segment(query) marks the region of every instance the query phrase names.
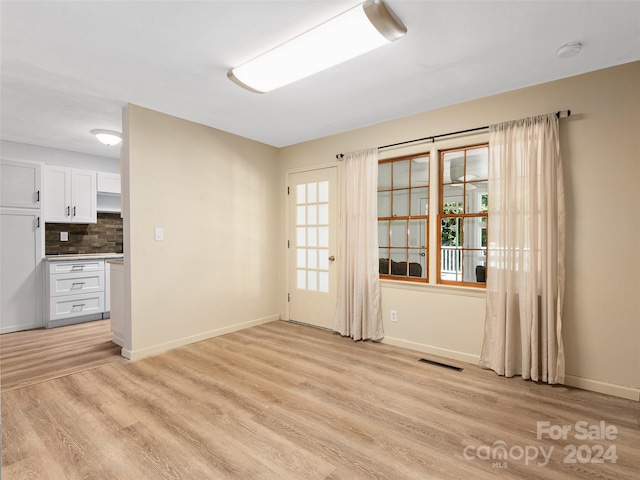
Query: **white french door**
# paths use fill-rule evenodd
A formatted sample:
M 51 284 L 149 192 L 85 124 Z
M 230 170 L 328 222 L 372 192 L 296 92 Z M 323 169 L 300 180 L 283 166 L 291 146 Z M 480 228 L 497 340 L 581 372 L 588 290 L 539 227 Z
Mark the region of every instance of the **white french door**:
M 289 319 L 324 328 L 332 328 L 336 297 L 337 266 L 335 261 L 337 242 L 337 234 L 336 230 L 338 209 L 336 177 L 336 166 L 289 174 L 289 230 L 288 234 L 289 270 L 288 280 L 289 310 Z

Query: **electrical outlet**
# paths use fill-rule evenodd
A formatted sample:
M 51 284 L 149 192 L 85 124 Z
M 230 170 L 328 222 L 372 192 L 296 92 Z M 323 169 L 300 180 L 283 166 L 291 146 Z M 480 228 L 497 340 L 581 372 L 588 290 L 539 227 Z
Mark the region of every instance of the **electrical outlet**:
M 60 232 L 60 241 L 63 242 L 67 242 L 69 238 L 68 236 L 68 232 Z
M 393 322 L 397 322 L 397 311 L 395 310 L 391 310 L 390 313 L 390 321 Z

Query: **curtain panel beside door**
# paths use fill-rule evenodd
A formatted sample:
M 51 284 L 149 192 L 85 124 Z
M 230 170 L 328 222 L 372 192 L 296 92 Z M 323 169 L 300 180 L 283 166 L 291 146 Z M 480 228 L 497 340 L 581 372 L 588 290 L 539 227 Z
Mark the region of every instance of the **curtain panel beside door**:
M 340 177 L 340 197 L 341 201 L 338 266 L 338 289 L 336 310 L 334 320 L 334 330 L 355 340 L 381 340 L 384 336 L 380 300 L 377 218 L 378 151 L 374 148 L 345 154 L 343 165 L 343 173 Z

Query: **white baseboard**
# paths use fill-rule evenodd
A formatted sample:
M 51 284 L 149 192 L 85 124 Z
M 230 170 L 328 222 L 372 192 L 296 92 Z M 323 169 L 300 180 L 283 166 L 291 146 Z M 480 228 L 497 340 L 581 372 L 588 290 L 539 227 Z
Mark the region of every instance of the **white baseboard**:
M 279 314 L 275 314 L 270 316 L 241 323 L 218 329 L 205 332 L 199 334 L 181 338 L 167 342 L 135 350 L 122 349 L 122 356 L 131 360 L 134 360 L 160 353 L 182 346 L 240 330 L 267 323 L 274 321 L 279 320 Z
M 571 375 L 565 375 L 565 385 L 593 392 L 606 394 L 636 401 L 640 401 L 640 388 L 628 387 Z M 382 342 L 388 344 L 405 348 L 446 358 L 461 361 L 472 364 L 478 365 L 479 361 L 479 356 L 410 341 L 389 337 L 385 337 Z
M 28 324 L 22 325 L 4 326 L 0 328 L 0 334 L 11 333 L 21 331 L 34 329 L 43 327 L 43 322 L 34 322 Z
M 391 337 L 385 336 L 382 342 L 388 344 L 413 350 L 438 356 L 477 365 L 479 361 L 479 356 L 467 353 L 419 343 Z
M 573 387 L 623 398 L 636 401 L 640 401 L 640 388 L 628 387 L 590 379 L 571 375 L 565 375 L 565 385 Z

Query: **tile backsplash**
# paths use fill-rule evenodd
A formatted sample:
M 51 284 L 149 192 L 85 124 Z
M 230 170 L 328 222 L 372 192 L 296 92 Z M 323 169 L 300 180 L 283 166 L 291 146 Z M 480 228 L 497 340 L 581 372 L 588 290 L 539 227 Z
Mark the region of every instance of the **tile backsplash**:
M 97 213 L 97 224 L 45 223 L 45 255 L 70 254 L 113 253 L 123 253 L 123 221 L 119 213 Z M 68 241 L 60 241 L 61 232 L 68 232 Z

